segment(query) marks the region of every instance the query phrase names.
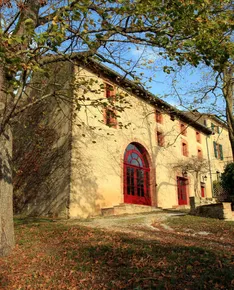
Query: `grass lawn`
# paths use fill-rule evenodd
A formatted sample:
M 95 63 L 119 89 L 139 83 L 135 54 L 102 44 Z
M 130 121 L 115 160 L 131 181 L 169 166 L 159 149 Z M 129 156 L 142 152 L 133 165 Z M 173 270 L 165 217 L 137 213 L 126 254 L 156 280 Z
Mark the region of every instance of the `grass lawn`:
M 36 289 L 134 289 L 138 290 L 143 289 L 234 289 L 234 223 L 227 223 L 222 221 L 186 216 L 168 219 L 167 223 L 173 230 L 168 231 L 163 227 L 158 231 L 145 230 L 145 240 L 133 234 L 119 233 L 88 228 L 75 225 L 68 225 L 44 219 L 17 219 L 15 223 L 16 239 L 16 248 L 10 256 L 0 260 L 0 289 Z M 154 225 L 159 228 L 159 223 Z

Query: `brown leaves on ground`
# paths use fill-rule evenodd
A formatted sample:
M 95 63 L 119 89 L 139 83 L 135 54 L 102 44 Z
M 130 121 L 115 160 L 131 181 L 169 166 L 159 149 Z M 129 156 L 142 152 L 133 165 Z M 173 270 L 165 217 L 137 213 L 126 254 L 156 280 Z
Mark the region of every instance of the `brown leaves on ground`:
M 60 222 L 53 222 L 48 220 L 29 223 L 21 223 L 16 225 L 16 234 L 17 244 L 13 253 L 0 261 L 0 289 L 12 290 L 35 289 L 145 289 L 234 289 L 234 263 L 233 259 L 234 253 L 233 240 L 228 242 L 227 249 L 224 245 L 225 239 L 221 242 L 219 247 L 220 235 L 214 242 L 215 236 L 214 232 L 209 236 L 199 236 L 187 231 L 181 231 L 178 225 L 171 225 L 177 230 L 171 231 L 161 230 L 155 231 L 147 229 L 145 235 L 152 238 L 145 239 L 136 235 L 109 231 L 102 231 L 76 225 L 65 225 Z M 212 238 L 209 245 L 208 238 Z

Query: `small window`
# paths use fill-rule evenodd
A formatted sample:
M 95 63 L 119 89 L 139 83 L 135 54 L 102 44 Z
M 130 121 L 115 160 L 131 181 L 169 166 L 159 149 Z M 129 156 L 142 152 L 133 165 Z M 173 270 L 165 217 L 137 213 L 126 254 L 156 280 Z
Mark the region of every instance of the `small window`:
M 170 120 L 175 121 L 176 117 L 175 114 L 170 114 Z
M 159 132 L 157 132 L 157 142 L 158 146 L 163 147 L 164 145 L 164 138 L 163 133 Z
M 215 126 L 212 122 L 211 124 L 211 131 L 214 132 L 215 132 Z
M 105 111 L 105 121 L 106 125 L 110 127 L 115 128 L 117 127 L 117 119 L 115 111 L 111 109 L 107 108 Z
M 199 143 L 201 143 L 201 136 L 200 132 L 196 131 L 196 141 Z
M 223 157 L 223 146 L 214 141 L 213 144 L 214 150 L 214 154 L 216 158 L 221 160 L 225 159 Z
M 220 127 L 212 123 L 211 124 L 211 128 L 212 132 L 214 132 L 215 134 L 215 132 L 219 134 L 220 132 Z
M 104 110 L 104 116 L 105 124 L 110 127 L 115 128 L 117 128 L 117 121 L 116 110 L 114 109 L 115 95 L 115 89 L 112 85 L 108 84 L 105 84 L 105 96 L 108 100 L 108 104 L 106 108 Z
M 163 122 L 163 118 L 162 113 L 158 110 L 155 111 L 156 117 L 156 122 L 162 124 Z
M 181 123 L 180 124 L 180 133 L 185 136 L 187 136 L 187 128 L 185 124 Z
M 197 157 L 200 159 L 202 159 L 203 155 L 202 153 L 202 149 L 197 149 Z
M 186 141 L 182 141 L 182 155 L 184 156 L 188 156 L 188 145 Z
M 113 100 L 115 95 L 115 91 L 113 86 L 109 84 L 105 84 L 105 96 L 107 99 L 111 99 Z
M 208 127 L 207 126 L 207 120 L 205 118 L 204 120 L 203 123 L 204 121 L 204 126 Z

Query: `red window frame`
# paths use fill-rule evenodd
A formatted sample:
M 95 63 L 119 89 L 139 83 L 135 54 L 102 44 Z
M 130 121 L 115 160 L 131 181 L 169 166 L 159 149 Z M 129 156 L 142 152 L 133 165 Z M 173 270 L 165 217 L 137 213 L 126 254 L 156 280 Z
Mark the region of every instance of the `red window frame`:
M 184 123 L 180 123 L 180 133 L 185 136 L 187 136 L 187 128 L 185 124 Z
M 201 143 L 201 133 L 197 131 L 196 132 L 196 141 L 199 143 Z
M 156 136 L 157 134 L 157 142 L 158 146 L 163 147 L 164 145 L 164 136 L 162 132 L 157 131 Z
M 163 117 L 162 113 L 158 110 L 155 110 L 155 116 L 156 122 L 162 124 L 163 122 Z
M 113 107 L 116 100 L 115 96 L 116 94 L 115 87 L 110 84 L 106 83 L 105 86 L 105 98 L 109 100 L 107 101 L 110 103 L 104 110 L 104 123 L 108 126 L 112 128 L 117 128 L 117 124 L 118 124 L 117 120 L 116 111 Z
M 188 155 L 188 145 L 187 141 L 183 140 L 182 141 L 181 145 L 182 143 L 182 155 L 188 157 L 189 153 Z

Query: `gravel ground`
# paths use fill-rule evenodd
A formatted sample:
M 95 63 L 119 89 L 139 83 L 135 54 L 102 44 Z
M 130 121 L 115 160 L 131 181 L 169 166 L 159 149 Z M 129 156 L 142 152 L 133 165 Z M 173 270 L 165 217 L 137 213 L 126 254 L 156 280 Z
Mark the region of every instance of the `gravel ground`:
M 150 234 L 162 230 L 171 231 L 175 231 L 164 222 L 170 217 L 176 217 L 180 215 L 185 215 L 185 213 L 178 212 L 156 211 L 155 212 L 147 213 L 134 214 L 128 215 L 114 216 L 98 217 L 90 219 L 84 220 L 70 220 L 66 223 L 73 224 L 78 224 L 80 225 L 94 228 L 105 229 L 112 231 L 119 232 L 132 233 L 138 236 L 142 236 L 146 237 L 146 232 L 150 239 Z

